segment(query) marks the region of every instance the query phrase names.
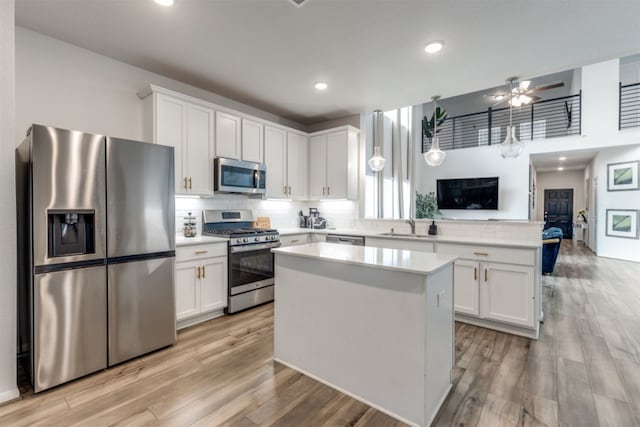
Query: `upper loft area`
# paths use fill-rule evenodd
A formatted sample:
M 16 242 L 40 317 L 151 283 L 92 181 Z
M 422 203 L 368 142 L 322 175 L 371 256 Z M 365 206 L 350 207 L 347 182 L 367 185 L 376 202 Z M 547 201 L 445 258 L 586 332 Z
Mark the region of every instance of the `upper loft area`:
M 578 68 L 532 78 L 517 80 L 510 89 L 508 82 L 503 85 L 440 100 L 437 105 L 448 113 L 444 122 L 438 124 L 438 136 L 441 149 L 448 150 L 500 144 L 505 138 L 510 119 L 510 103 L 513 98 L 512 123 L 518 140 L 539 142 L 544 140 L 561 137 L 584 135 L 582 69 Z M 640 54 L 619 59 L 619 81 L 616 105 L 601 106 L 608 109 L 607 115 L 614 109 L 617 116 L 617 129 L 620 130 L 640 127 Z M 431 118 L 434 110 L 433 101 L 422 104 L 423 117 Z M 423 130 L 422 141 L 422 151 L 426 152 L 432 143 Z

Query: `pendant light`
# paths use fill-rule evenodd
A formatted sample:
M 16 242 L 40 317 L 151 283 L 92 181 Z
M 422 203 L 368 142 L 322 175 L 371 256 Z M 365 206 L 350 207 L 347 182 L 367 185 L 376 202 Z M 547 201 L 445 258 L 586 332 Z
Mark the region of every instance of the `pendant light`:
M 524 143 L 516 138 L 515 128 L 512 124 L 512 116 L 513 102 L 509 102 L 509 124 L 506 130 L 506 136 L 504 141 L 498 146 L 501 156 L 506 159 L 516 158 L 520 155 L 524 148 Z M 507 80 L 510 85 L 510 93 L 513 94 L 513 83 L 518 80 L 515 76 Z
M 429 166 L 438 166 L 442 164 L 447 154 L 439 148 L 439 140 L 437 134 L 437 121 L 438 123 L 437 110 L 438 112 L 437 101 L 441 98 L 438 96 L 433 96 L 432 99 L 434 103 L 434 126 L 431 146 L 429 150 L 425 153 L 422 154 L 426 162 Z
M 383 136 L 383 112 L 380 110 L 376 110 L 373 115 L 374 121 L 374 130 L 373 135 L 374 149 L 374 153 L 372 157 L 368 160 L 368 164 L 372 171 L 377 172 L 383 170 L 386 161 L 381 153 L 379 142 Z

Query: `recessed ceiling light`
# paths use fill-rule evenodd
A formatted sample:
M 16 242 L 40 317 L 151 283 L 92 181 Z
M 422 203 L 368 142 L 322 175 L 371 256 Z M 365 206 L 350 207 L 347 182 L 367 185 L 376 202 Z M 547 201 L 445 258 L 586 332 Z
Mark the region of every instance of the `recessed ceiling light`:
M 171 6 L 174 4 L 174 0 L 153 0 L 158 4 L 164 6 Z
M 562 167 L 558 167 L 557 169 L 558 171 L 562 171 L 565 169 Z
M 328 88 L 328 84 L 325 82 L 319 81 L 314 84 L 314 88 L 317 90 L 322 91 L 327 89 Z
M 505 95 L 501 94 L 497 94 L 499 95 L 495 95 L 494 98 L 496 101 L 500 101 L 504 99 L 505 97 Z
M 435 41 L 430 41 L 425 47 L 425 52 L 432 54 L 439 52 L 443 48 L 444 44 L 444 42 L 440 40 L 433 40 Z
M 568 159 L 564 156 L 560 157 L 559 156 L 559 161 L 560 161 L 562 162 L 567 160 Z

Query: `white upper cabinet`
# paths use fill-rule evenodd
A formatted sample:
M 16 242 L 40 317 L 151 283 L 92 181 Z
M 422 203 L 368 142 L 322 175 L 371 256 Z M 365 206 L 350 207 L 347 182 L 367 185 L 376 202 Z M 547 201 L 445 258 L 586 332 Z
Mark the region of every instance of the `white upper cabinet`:
M 263 127 L 262 123 L 242 118 L 242 146 L 241 150 L 242 154 L 242 160 L 251 162 L 262 163 L 264 162 L 263 148 Z
M 291 132 L 287 132 L 287 191 L 290 198 L 296 200 L 307 200 L 308 176 L 309 170 L 308 166 L 309 162 L 309 147 L 307 137 L 303 135 Z
M 286 132 L 281 129 L 269 126 L 264 126 L 264 162 L 266 166 L 266 198 L 287 198 L 288 196 L 286 177 Z
M 191 194 L 212 194 L 213 190 L 212 160 L 213 156 L 213 140 L 214 118 L 214 110 L 196 105 L 188 105 L 187 116 L 186 170 L 188 171 L 188 180 L 187 184 L 188 190 Z
M 177 95 L 157 91 L 155 87 L 150 87 L 139 93 L 143 100 L 143 136 L 146 141 L 174 147 L 174 160 L 175 188 L 176 194 L 184 194 L 209 196 L 213 195 L 212 176 L 214 113 L 212 109 L 200 104 L 188 102 Z
M 309 157 L 307 137 L 304 135 L 265 125 L 265 162 L 267 169 L 267 187 L 266 198 L 273 198 L 303 200 L 307 199 L 308 167 Z
M 315 133 L 309 139 L 309 186 L 311 199 L 357 199 L 358 166 L 357 162 L 358 152 L 358 130 L 349 126 L 339 129 Z
M 241 118 L 227 113 L 216 111 L 216 151 L 215 153 L 216 157 L 221 157 L 237 159 L 241 159 Z

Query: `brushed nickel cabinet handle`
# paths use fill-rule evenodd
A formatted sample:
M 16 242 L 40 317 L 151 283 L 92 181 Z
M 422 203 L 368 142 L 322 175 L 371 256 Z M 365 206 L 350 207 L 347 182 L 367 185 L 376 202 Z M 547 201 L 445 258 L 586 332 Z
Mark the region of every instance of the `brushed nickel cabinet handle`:
M 287 194 L 287 186 L 284 186 L 283 188 L 283 192 L 286 196 Z
M 330 195 L 330 187 L 327 187 L 327 195 Z
M 323 197 L 325 195 L 325 191 L 326 187 L 323 187 Z
M 202 277 L 204 280 L 205 276 L 206 268 L 205 266 L 202 266 Z
M 184 189 L 188 189 L 188 184 L 187 186 L 188 180 L 186 176 L 184 179 Z
M 288 194 L 291 195 L 291 186 L 288 186 Z
M 294 239 L 296 240 L 291 240 L 291 243 L 295 243 L 299 242 L 299 239 Z
M 197 251 L 196 250 L 195 255 L 200 255 L 208 253 L 208 250 L 199 250 L 201 251 Z
M 485 267 L 484 274 L 484 279 L 486 283 L 488 280 L 488 271 Z
M 478 252 L 473 252 L 474 255 L 479 256 L 489 256 L 489 254 L 488 253 Z
M 189 189 L 192 189 L 192 179 L 190 176 L 188 180 L 189 182 Z
M 477 267 L 474 267 L 474 280 L 477 280 L 478 279 L 477 274 Z
M 196 267 L 196 278 L 199 279 L 201 278 L 200 271 L 200 267 L 198 267 L 200 266 Z

